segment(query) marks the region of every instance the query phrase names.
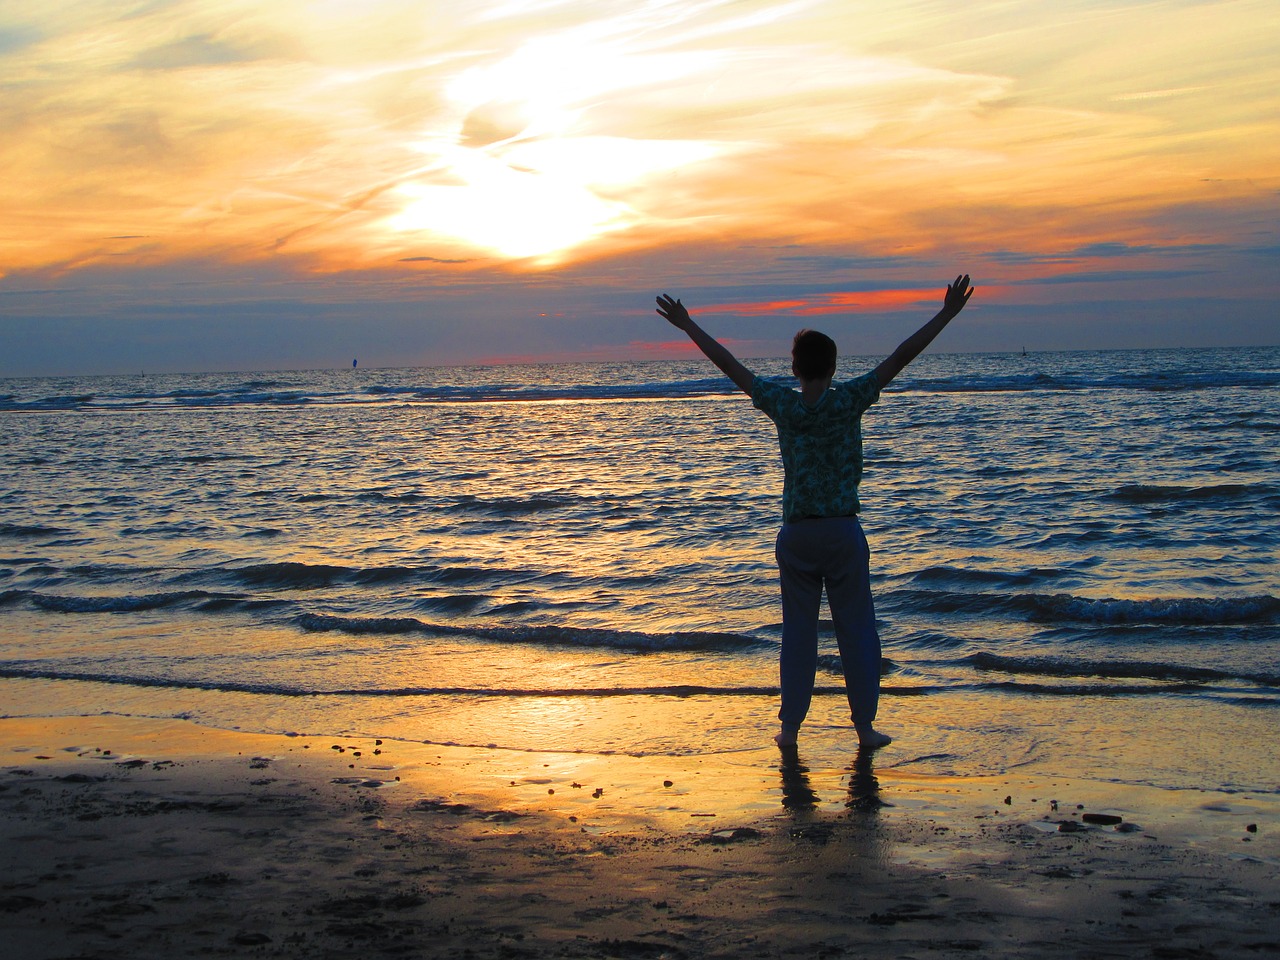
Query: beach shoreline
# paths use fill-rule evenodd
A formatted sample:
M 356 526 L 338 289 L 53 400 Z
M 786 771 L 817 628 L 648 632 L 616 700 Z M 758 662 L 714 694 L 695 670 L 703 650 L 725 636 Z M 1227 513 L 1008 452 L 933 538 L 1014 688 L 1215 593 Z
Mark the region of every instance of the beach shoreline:
M 637 757 L 512 751 L 355 738 L 248 734 L 171 721 L 118 717 L 0 719 L 0 809 L 4 809 L 0 905 L 13 958 L 344 955 L 513 957 L 964 956 L 997 951 L 1003 956 L 1265 956 L 1280 953 L 1280 825 L 1274 796 L 1229 795 L 1011 776 L 964 779 L 914 777 L 871 755 L 781 757 L 776 749 L 687 757 Z

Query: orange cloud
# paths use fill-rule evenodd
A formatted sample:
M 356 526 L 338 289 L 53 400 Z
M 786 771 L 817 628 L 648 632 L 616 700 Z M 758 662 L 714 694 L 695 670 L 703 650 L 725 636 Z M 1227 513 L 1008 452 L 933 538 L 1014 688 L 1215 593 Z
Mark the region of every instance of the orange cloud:
M 840 291 L 816 295 L 812 297 L 754 303 L 733 303 L 698 306 L 697 313 L 725 313 L 746 316 L 753 316 L 774 314 L 790 316 L 809 316 L 846 313 L 880 312 L 905 308 L 927 303 L 941 302 L 941 290 L 931 289 L 889 289 L 865 291 Z
M 1114 239 L 1123 220 L 1188 204 L 1272 198 L 1276 187 L 1277 29 L 1265 0 L 1226 5 L 1174 4 L 1155 19 L 1147 3 L 1116 3 L 1100 36 L 1092 12 L 986 4 L 925 14 L 909 5 L 873 18 L 856 16 L 835 0 L 785 4 L 513 4 L 492 0 L 434 8 L 430 17 L 405 16 L 403 3 L 325 4 L 301 17 L 296 3 L 258 4 L 251 18 L 233 4 L 187 0 L 121 12 L 101 3 L 69 16 L 57 5 L 18 5 L 0 14 L 1 137 L 0 270 L 166 263 L 193 257 L 232 263 L 291 256 L 321 272 L 359 270 L 428 254 L 440 263 L 488 257 L 512 270 L 557 267 L 672 245 L 673 238 L 791 241 L 863 251 L 1029 250 Z M 828 298 L 779 308 L 797 314 L 905 307 L 910 291 L 881 291 L 888 300 Z M 149 236 L 123 252 L 102 237 Z M 948 38 L 966 36 L 963 57 Z M 1144 227 L 1134 242 L 1159 241 Z

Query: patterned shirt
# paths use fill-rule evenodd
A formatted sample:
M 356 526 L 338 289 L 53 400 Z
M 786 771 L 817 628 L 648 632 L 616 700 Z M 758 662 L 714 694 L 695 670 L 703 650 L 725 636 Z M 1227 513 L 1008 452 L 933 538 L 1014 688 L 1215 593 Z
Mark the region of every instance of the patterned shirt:
M 777 428 L 784 469 L 783 513 L 785 521 L 814 517 L 833 517 L 854 515 L 861 508 L 856 494 L 863 470 L 861 416 L 880 396 L 879 386 L 874 372 L 843 383 L 833 383 L 812 409 L 804 405 L 800 393 L 786 386 L 755 377 L 752 386 L 752 403 L 773 420 Z

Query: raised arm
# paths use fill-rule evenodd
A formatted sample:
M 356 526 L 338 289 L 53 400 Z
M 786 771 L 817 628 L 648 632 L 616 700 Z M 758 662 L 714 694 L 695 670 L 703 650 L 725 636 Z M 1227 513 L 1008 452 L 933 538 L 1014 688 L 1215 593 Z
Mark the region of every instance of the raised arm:
M 746 394 L 751 395 L 754 374 L 735 358 L 730 351 L 699 327 L 679 300 L 665 294 L 656 298 L 658 307 L 656 312 L 678 328 L 685 332 L 697 347 Z
M 942 309 L 928 322 L 899 345 L 892 354 L 876 368 L 875 373 L 881 390 L 885 387 L 913 360 L 930 344 L 941 331 L 965 306 L 975 289 L 969 286 L 970 276 L 965 275 L 948 285 Z

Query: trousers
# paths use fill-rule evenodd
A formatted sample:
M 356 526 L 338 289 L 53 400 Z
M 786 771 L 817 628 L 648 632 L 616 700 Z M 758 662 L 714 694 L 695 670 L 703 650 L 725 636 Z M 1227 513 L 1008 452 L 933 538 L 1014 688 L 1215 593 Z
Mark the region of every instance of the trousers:
M 783 621 L 780 661 L 781 703 L 779 718 L 784 726 L 799 727 L 810 709 L 817 667 L 817 639 L 821 598 L 825 588 L 840 655 L 851 716 L 855 725 L 870 724 L 876 717 L 879 696 L 881 650 L 869 580 L 869 547 L 857 517 L 803 519 L 784 523 L 778 534 L 775 551 L 780 575 Z

